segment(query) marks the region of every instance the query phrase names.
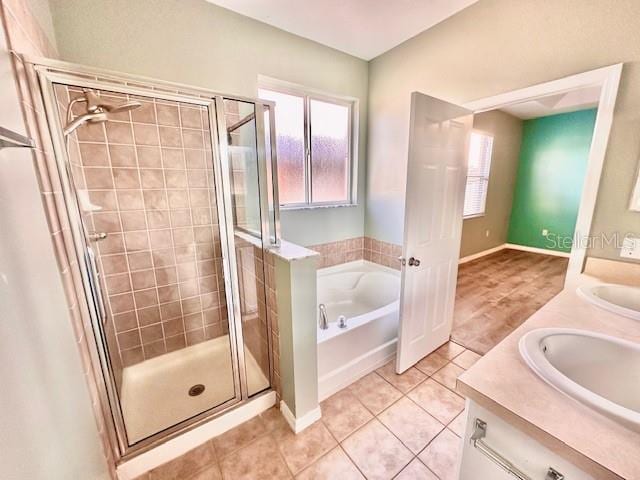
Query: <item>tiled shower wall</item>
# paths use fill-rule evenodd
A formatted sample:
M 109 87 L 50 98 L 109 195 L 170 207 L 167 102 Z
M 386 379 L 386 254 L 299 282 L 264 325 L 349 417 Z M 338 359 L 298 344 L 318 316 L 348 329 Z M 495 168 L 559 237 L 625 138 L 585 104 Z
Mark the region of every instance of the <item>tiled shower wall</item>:
M 265 268 L 263 251 L 261 247 L 256 246 L 252 243 L 236 235 L 235 241 L 236 255 L 238 267 L 238 276 L 240 288 L 240 305 L 242 321 L 243 340 L 245 347 L 255 359 L 265 376 L 269 378 L 269 337 L 271 333 L 267 304 L 268 300 L 268 293 L 265 289 Z
M 385 266 L 396 269 L 400 269 L 400 263 L 398 259 L 402 253 L 402 246 L 377 240 L 369 237 L 356 237 L 354 238 L 328 243 L 314 245 L 307 247 L 321 254 L 318 265 L 318 269 L 337 265 L 344 263 L 362 259 Z
M 90 230 L 107 233 L 107 239 L 96 242 L 112 326 L 116 334 L 117 347 L 124 367 L 225 334 L 228 330 L 212 161 L 207 108 L 148 98 L 134 98 L 109 92 L 100 92 L 105 99 L 117 102 L 135 100 L 143 103 L 141 108 L 111 116 L 108 122 L 81 126 L 77 131 L 77 142 L 72 142 L 70 156 L 86 222 Z M 67 91 L 72 99 L 80 90 L 59 86 Z
M 281 395 L 280 358 L 278 316 L 276 294 L 275 265 L 275 257 L 270 251 L 265 251 L 263 261 L 265 265 L 266 299 L 266 303 L 268 330 L 268 334 L 271 338 L 272 369 L 271 374 L 271 386 L 276 392 L 276 405 L 279 406 Z

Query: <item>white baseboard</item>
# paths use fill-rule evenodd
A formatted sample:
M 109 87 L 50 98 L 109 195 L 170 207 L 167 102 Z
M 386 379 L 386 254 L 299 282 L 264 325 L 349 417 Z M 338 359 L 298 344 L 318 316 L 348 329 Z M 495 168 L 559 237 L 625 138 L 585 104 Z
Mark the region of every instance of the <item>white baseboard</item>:
M 485 250 L 481 251 L 477 253 L 466 256 L 459 259 L 459 264 L 467 263 L 468 262 L 499 251 L 507 248 L 507 244 L 502 244 L 495 247 Z
M 280 410 L 283 416 L 294 433 L 299 433 L 312 424 L 321 418 L 321 410 L 319 406 L 297 419 L 290 410 L 285 402 L 281 399 L 280 406 Z
M 552 250 L 543 249 L 543 248 L 532 247 L 514 244 L 507 243 L 504 248 L 512 249 L 517 250 L 547 255 L 562 257 L 566 258 L 570 258 L 571 254 L 566 252 L 560 252 Z
M 192 449 L 254 417 L 272 407 L 276 402 L 276 395 L 273 391 L 258 397 L 203 424 L 168 441 L 121 464 L 117 468 L 117 475 L 119 480 L 131 480 L 136 478 L 148 471 L 180 456 Z
M 332 371 L 319 379 L 318 391 L 319 401 L 323 400 L 387 363 L 395 358 L 397 346 L 397 338 L 396 338 L 365 354 L 354 359 L 347 364 L 338 369 Z
M 507 243 L 470 255 L 463 257 L 459 259 L 459 264 L 463 264 L 471 261 L 499 251 L 505 249 L 511 249 L 547 255 L 570 258 L 570 253 L 565 252 L 561 252 L 534 247 L 525 246 L 516 244 Z

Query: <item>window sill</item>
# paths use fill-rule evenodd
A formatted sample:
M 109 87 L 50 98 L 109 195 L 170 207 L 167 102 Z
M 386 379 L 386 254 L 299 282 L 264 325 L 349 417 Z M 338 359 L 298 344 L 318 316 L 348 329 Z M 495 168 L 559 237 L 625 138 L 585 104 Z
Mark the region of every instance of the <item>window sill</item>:
M 280 211 L 285 211 L 308 210 L 341 208 L 356 207 L 359 205 L 356 203 L 345 203 L 343 204 L 339 204 L 317 205 L 302 205 L 284 206 L 280 206 Z
M 463 220 L 476 218 L 483 217 L 487 214 L 485 213 L 478 213 L 480 214 L 476 214 L 465 216 L 463 216 Z

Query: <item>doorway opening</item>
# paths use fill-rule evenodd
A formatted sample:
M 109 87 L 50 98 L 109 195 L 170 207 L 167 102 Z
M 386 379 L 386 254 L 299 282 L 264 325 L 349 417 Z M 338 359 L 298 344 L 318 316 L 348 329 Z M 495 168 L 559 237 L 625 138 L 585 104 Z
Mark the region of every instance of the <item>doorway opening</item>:
M 600 96 L 600 86 L 593 86 L 531 99 L 474 115 L 473 126 L 468 153 L 468 165 L 459 268 L 451 339 L 457 343 L 479 354 L 484 354 L 562 290 L 570 257 Z
M 450 340 L 453 326 L 457 298 L 467 290 L 477 293 L 481 301 L 473 325 L 476 335 L 469 334 L 464 340 L 473 349 L 483 354 L 563 288 L 574 288 L 584 266 L 599 182 L 604 160 L 622 66 L 614 65 L 457 106 L 417 92 L 412 95 L 403 250 L 402 288 L 396 373 L 401 373 Z M 555 131 L 548 118 L 533 120 L 539 116 L 548 117 L 554 113 L 582 118 L 592 130 L 590 134 L 582 132 L 581 166 L 572 170 L 572 188 L 557 187 L 561 192 L 531 190 L 531 179 L 542 180 L 543 188 L 551 185 L 550 179 L 566 180 L 557 162 L 550 161 L 549 171 L 538 168 L 537 154 L 527 156 L 530 167 L 521 169 L 525 180 L 517 179 L 509 211 L 506 243 L 470 254 L 460 270 L 462 285 L 457 296 L 458 270 L 463 234 L 463 209 L 470 210 L 469 223 L 481 224 L 480 218 L 490 190 L 491 173 L 482 154 L 492 149 L 495 140 L 478 126 L 484 118 L 502 114 L 531 116 L 533 137 L 532 145 L 551 145 L 540 131 Z M 497 292 L 475 292 L 480 287 L 511 282 L 526 284 L 526 275 L 516 280 L 501 270 L 498 259 L 494 272 L 484 270 L 481 262 L 472 263 L 478 258 L 492 253 L 507 263 L 510 252 L 494 253 L 509 246 L 512 238 L 522 251 L 512 253 L 521 263 L 534 265 L 544 291 L 504 300 L 507 313 L 503 322 L 493 321 L 496 330 L 488 333 L 487 311 L 499 311 Z M 553 224 L 546 210 L 542 210 L 541 218 L 554 227 L 540 227 L 529 218 L 532 212 L 529 196 L 539 195 L 544 202 L 552 193 L 560 193 L 559 197 L 549 202 L 557 208 L 573 205 L 571 220 Z M 530 247 L 522 244 L 530 236 L 542 238 L 543 245 Z M 512 320 L 514 310 L 528 298 L 532 301 Z M 555 252 L 551 259 L 540 262 L 534 254 Z M 471 239 L 491 235 L 491 229 L 484 228 L 479 236 L 470 234 Z M 467 173 L 468 154 L 471 150 L 476 156 Z M 484 278 L 474 279 L 474 269 L 483 272 Z M 568 190 L 573 191 L 572 202 L 566 196 Z M 578 148 L 569 146 L 564 149 L 570 152 Z M 528 226 L 534 229 L 535 234 L 527 233 Z M 481 340 L 474 346 L 472 338 Z

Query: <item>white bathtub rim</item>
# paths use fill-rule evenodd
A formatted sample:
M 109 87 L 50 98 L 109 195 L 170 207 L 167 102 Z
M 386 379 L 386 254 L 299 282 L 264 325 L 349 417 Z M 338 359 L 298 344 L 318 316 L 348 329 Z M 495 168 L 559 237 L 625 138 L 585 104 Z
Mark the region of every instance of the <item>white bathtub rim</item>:
M 317 327 L 317 343 L 320 344 L 337 336 L 354 330 L 367 323 L 399 310 L 399 299 L 388 304 L 356 316 L 347 318 L 347 328 L 343 329 L 339 328 L 337 321 L 329 322 L 329 329 L 323 330 Z M 395 269 L 365 260 L 357 260 L 317 270 L 318 277 L 322 277 L 333 274 L 351 271 L 356 267 L 363 267 L 366 273 L 376 272 L 382 272 L 387 273 L 400 278 L 400 271 Z
M 379 308 L 354 317 L 346 318 L 347 328 L 343 329 L 339 327 L 337 321 L 329 322 L 329 328 L 325 330 L 318 328 L 317 339 L 317 343 L 320 344 L 338 336 L 342 334 L 350 332 L 372 321 L 392 313 L 399 311 L 399 300 L 398 300 Z
M 389 267 L 365 260 L 361 259 L 362 260 L 356 260 L 328 267 L 321 268 L 317 270 L 317 276 L 324 276 L 345 271 L 351 270 L 353 267 L 360 266 L 364 267 L 373 271 L 377 270 L 392 274 L 399 277 L 400 275 L 400 271 Z

